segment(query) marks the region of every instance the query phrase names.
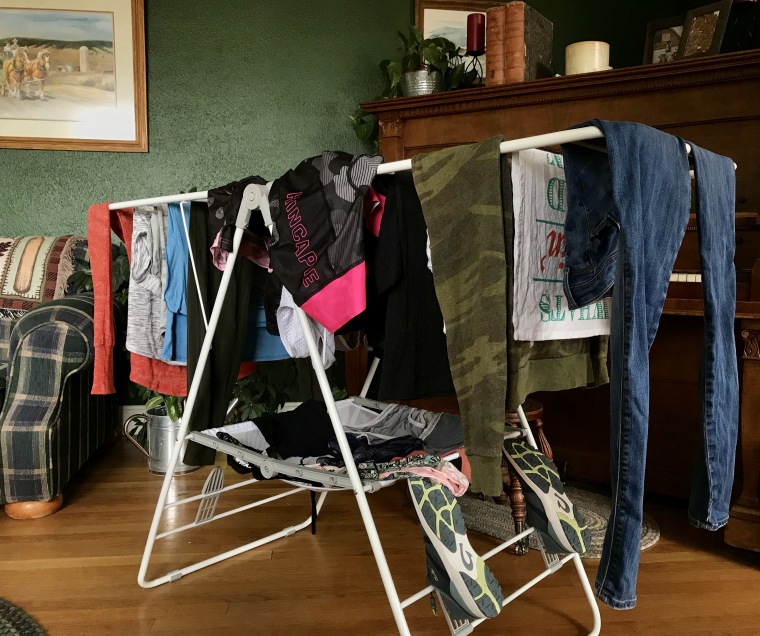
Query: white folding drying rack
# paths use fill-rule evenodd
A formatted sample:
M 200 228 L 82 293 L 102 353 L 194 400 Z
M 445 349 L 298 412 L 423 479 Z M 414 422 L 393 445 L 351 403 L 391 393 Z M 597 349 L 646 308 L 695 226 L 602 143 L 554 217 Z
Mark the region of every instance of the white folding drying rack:
M 436 591 L 430 585 L 402 601 L 398 595 L 366 496 L 389 483 L 363 480 L 359 475 L 340 419 L 319 351 L 306 315 L 299 307 L 296 311 L 309 351 L 311 360 L 346 467 L 347 476 L 293 465 L 244 449 L 202 432 L 188 432 L 188 422 L 195 406 L 201 380 L 244 232 L 248 226 L 252 210 L 260 210 L 268 227 L 272 227 L 267 186 L 250 185 L 244 190 L 243 202 L 237 216 L 233 244 L 211 314 L 179 429 L 150 528 L 138 575 L 138 584 L 145 589 L 177 580 L 186 575 L 306 528 L 313 522 L 311 515 L 303 522 L 244 545 L 152 579 L 147 579 L 146 575 L 155 541 L 234 514 L 307 490 L 322 490 L 313 511 L 318 515 L 328 491 L 334 489 L 353 490 L 398 630 L 402 636 L 411 635 L 403 609 Z M 258 466 L 264 476 L 327 484 L 325 489 L 301 484 L 291 490 L 215 515 L 219 494 L 257 482 L 254 478 L 224 488 L 221 467 L 214 467 L 199 495 L 167 502 L 175 468 L 189 440 L 243 459 Z M 574 553 L 559 557 L 541 549 L 546 569 L 504 599 L 503 607 L 570 561 L 574 564 L 593 617 L 592 635 L 598 635 L 601 625 L 600 613 L 579 555 Z M 504 142 L 499 146 L 502 154 L 530 149 L 602 138 L 603 134 L 597 127 L 580 128 Z M 194 502 L 200 502 L 196 520 L 192 523 L 159 533 L 158 529 L 164 511 Z M 206 191 L 109 204 L 111 210 L 147 205 L 208 199 Z M 485 619 L 458 621 L 450 618 L 443 603 L 438 603 L 443 609 L 451 633 L 457 636 L 468 634 Z M 535 528 L 529 528 L 481 556 L 486 560 L 532 534 Z M 523 410 L 519 407 L 518 412 L 521 424 L 511 435 L 523 435 L 533 447 L 537 447 Z M 378 175 L 411 169 L 411 160 L 380 165 Z M 377 365 L 375 360 L 360 397 L 365 397 Z M 191 248 L 190 257 L 194 273 L 195 267 Z

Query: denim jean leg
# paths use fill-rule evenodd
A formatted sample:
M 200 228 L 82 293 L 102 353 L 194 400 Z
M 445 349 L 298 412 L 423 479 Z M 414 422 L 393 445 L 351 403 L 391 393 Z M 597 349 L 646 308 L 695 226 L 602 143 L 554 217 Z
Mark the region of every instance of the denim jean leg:
M 595 584 L 597 596 L 607 605 L 616 609 L 630 609 L 636 605 L 635 590 L 639 559 L 640 524 L 643 517 L 643 491 L 637 492 L 643 483 L 644 464 L 638 459 L 646 456 L 646 431 L 633 431 L 637 419 L 630 417 L 631 393 L 624 387 L 630 387 L 628 356 L 640 347 L 632 347 L 632 326 L 634 319 L 630 290 L 630 273 L 626 274 L 626 265 L 621 257 L 617 264 L 612 303 L 610 346 L 610 400 L 611 424 L 610 432 L 611 480 L 613 500 L 612 511 L 605 534 L 603 550 Z M 624 238 L 620 237 L 618 244 L 619 253 L 625 255 Z
M 567 253 L 564 286 L 571 307 L 599 300 L 608 290 L 613 277 L 611 263 L 615 264 L 610 350 L 611 360 L 611 476 L 613 509 L 607 530 L 596 583 L 597 596 L 612 608 L 627 609 L 636 606 L 635 590 L 639 559 L 649 407 L 649 351 L 656 334 L 675 258 L 686 228 L 691 200 L 688 160 L 683 140 L 640 124 L 595 120 L 587 123 L 599 127 L 606 137 L 609 165 L 571 144 L 563 146 L 568 187 L 568 207 L 566 223 Z
M 734 263 L 735 241 L 735 168 L 729 159 L 692 145 L 695 166 L 698 234 L 702 272 L 705 326 L 699 384 L 699 394 L 702 411 L 703 434 L 693 478 L 689 507 L 689 518 L 693 526 L 716 531 L 727 523 L 734 470 L 736 444 L 738 432 L 738 373 L 734 334 L 734 312 L 736 301 L 736 277 Z
M 613 500 L 613 511 L 605 536 L 604 546 L 596 581 L 597 597 L 614 609 L 630 609 L 636 605 L 635 591 L 639 564 L 649 413 L 649 352 L 657 331 L 672 268 L 688 219 L 688 206 L 665 207 L 673 213 L 657 225 L 645 216 L 638 221 L 631 219 L 621 231 L 618 246 L 618 265 L 613 295 L 611 343 L 611 477 Z
M 596 581 L 597 596 L 606 604 L 619 610 L 635 607 L 643 507 L 644 482 L 649 414 L 649 352 L 657 331 L 674 262 L 687 225 L 690 203 L 690 188 L 687 157 L 683 140 L 632 124 L 609 125 L 600 121 L 604 128 L 612 166 L 613 194 L 620 221 L 615 289 L 613 293 L 613 331 L 611 335 L 613 362 L 611 393 L 611 473 L 613 512 L 606 533 L 602 557 Z

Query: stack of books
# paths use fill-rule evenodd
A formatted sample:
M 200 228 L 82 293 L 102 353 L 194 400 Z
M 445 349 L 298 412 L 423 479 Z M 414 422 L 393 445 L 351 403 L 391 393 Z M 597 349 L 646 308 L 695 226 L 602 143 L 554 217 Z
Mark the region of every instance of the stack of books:
M 487 9 L 486 15 L 486 86 L 498 85 L 552 76 L 551 62 L 552 52 L 553 23 L 523 1 L 516 1 Z

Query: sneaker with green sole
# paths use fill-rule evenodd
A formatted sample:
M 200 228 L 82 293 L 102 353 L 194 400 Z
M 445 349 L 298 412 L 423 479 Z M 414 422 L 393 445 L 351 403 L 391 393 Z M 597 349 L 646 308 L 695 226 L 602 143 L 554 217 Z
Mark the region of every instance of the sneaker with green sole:
M 471 618 L 493 618 L 499 614 L 504 599 L 500 586 L 490 569 L 469 543 L 463 515 L 455 497 L 448 488 L 427 478 L 414 477 L 407 480 L 418 517 L 425 533 L 429 583 L 442 592 L 446 600 L 456 603 Z M 451 602 L 447 604 L 451 612 Z
M 565 493 L 557 468 L 544 454 L 528 445 L 525 440 L 505 440 L 504 454 L 514 469 L 522 485 L 526 503 L 527 523 L 542 533 L 547 551 L 555 553 L 585 553 L 590 545 L 590 533 L 583 517 L 575 508 Z

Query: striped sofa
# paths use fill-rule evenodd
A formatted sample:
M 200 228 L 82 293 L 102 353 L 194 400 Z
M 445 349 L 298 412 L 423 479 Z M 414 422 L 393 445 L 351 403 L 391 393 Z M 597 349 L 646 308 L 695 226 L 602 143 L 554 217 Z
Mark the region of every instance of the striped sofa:
M 40 254 L 38 249 L 38 258 L 44 258 L 45 276 L 20 276 L 10 268 L 3 269 L 0 254 L 0 289 L 0 375 L 5 394 L 0 411 L 0 502 L 11 517 L 25 518 L 43 516 L 57 510 L 61 503 L 61 490 L 92 455 L 106 442 L 115 438 L 118 428 L 118 406 L 116 396 L 91 396 L 93 357 L 93 326 L 94 302 L 91 294 L 60 297 L 65 289 L 56 270 L 63 259 L 51 258 L 51 252 Z M 38 288 L 58 279 L 53 300 L 48 300 Z M 116 329 L 122 334 L 126 321 L 126 314 L 115 304 Z M 21 280 L 25 285 L 32 279 L 31 290 L 14 288 Z M 17 258 L 13 265 L 30 263 L 30 259 Z M 70 244 L 71 237 L 60 237 L 59 243 Z M 39 302 L 30 302 L 28 297 L 36 295 Z M 22 297 L 24 308 L 20 308 L 21 303 L 14 295 Z M 16 248 L 28 250 L 21 242 Z

